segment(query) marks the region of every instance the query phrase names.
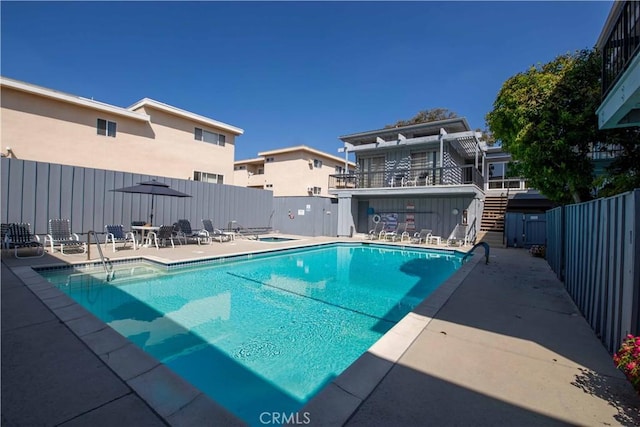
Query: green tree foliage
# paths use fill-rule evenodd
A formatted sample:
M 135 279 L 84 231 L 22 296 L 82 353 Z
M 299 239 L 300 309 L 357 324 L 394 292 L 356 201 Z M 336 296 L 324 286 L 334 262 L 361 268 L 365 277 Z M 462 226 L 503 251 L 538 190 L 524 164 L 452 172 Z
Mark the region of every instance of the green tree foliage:
M 394 124 L 390 125 L 386 125 L 385 128 L 391 128 L 423 123 L 435 121 L 444 120 L 459 117 L 456 113 L 444 108 L 434 108 L 432 109 L 419 111 L 415 116 L 408 120 L 399 120 Z
M 525 72 L 516 74 L 504 83 L 494 103 L 494 108 L 486 117 L 488 125 L 495 138 L 501 141 L 505 150 L 509 151 L 514 159 L 513 172 L 528 179 L 531 186 L 538 189 L 550 199 L 560 203 L 580 202 L 591 199 L 597 184 L 593 175 L 593 164 L 590 154 L 594 148 L 604 144 L 619 143 L 627 154 L 633 155 L 638 134 L 636 130 L 599 131 L 595 112 L 600 102 L 600 56 L 594 50 L 583 50 L 570 54 L 562 55 L 547 64 L 531 67 Z M 629 174 L 628 166 L 618 160 L 612 164 L 610 179 L 603 184 L 605 188 L 627 188 L 634 173 Z
M 636 188 L 640 188 L 640 127 L 610 130 L 605 132 L 606 138 L 605 150 L 618 149 L 617 157 L 607 169 L 608 175 L 600 177 L 596 180 L 596 185 L 598 189 L 598 196 L 605 197 L 616 195 Z

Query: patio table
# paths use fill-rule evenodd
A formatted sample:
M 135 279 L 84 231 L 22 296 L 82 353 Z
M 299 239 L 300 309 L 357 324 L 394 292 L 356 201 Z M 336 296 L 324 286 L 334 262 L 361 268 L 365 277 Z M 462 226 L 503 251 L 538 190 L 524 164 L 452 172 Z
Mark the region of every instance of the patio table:
M 149 226 L 143 225 L 145 226 L 131 226 L 131 229 L 137 232 L 139 231 L 141 236 L 140 243 L 139 241 L 139 246 L 148 247 L 149 247 L 150 243 L 149 241 L 145 242 L 145 238 L 148 238 L 150 232 L 156 232 L 161 228 L 158 226 Z

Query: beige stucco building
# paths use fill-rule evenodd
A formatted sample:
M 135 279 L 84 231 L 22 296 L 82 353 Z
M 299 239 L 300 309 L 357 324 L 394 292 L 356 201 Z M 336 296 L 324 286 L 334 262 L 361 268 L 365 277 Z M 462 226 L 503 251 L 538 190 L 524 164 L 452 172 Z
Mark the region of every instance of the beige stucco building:
M 346 161 L 341 158 L 306 146 L 302 145 L 257 153 L 259 158 L 236 161 L 234 168 L 234 181 L 235 185 L 269 190 L 273 191 L 274 196 L 331 196 L 328 191 L 329 175 L 347 173 L 355 168 L 355 163 Z
M 233 184 L 233 166 L 235 147 L 235 138 L 245 132 L 239 128 L 147 98 L 141 100 L 127 108 L 119 107 L 0 76 L 1 98 L 1 139 L 2 155 L 20 159 L 87 167 L 218 183 Z

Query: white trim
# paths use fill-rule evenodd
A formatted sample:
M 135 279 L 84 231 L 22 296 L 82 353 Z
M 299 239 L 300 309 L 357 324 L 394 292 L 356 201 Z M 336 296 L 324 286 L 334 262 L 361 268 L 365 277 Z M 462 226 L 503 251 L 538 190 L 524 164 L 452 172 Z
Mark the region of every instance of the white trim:
M 466 132 L 448 133 L 421 137 L 401 140 L 399 141 L 394 140 L 392 141 L 374 142 L 355 146 L 349 149 L 350 152 L 356 152 L 384 148 L 395 147 L 401 145 L 405 145 L 409 146 L 412 145 L 433 143 L 443 141 L 458 141 L 461 139 L 475 138 L 476 144 L 477 144 L 476 132 L 472 131 L 464 131 Z M 473 153 L 469 153 L 470 156 Z
M 344 158 L 338 157 L 331 154 L 314 149 L 305 145 L 301 145 L 297 146 L 284 148 L 261 152 L 257 154 L 264 157 L 300 151 L 309 153 L 344 164 Z M 349 165 L 355 167 L 355 162 L 349 162 Z
M 140 113 L 135 112 L 119 107 L 93 100 L 60 92 L 7 78 L 0 76 L 0 85 L 5 87 L 39 96 L 48 98 L 103 112 L 111 113 L 115 115 L 122 116 L 136 120 L 150 122 L 150 116 Z
M 350 140 L 366 137 L 371 137 L 376 136 L 387 135 L 395 133 L 401 133 L 405 134 L 410 132 L 429 128 L 436 129 L 440 128 L 443 126 L 459 123 L 466 130 L 471 130 L 471 129 L 465 117 L 457 117 L 455 118 L 447 119 L 411 125 L 403 126 L 396 128 L 386 128 L 375 130 L 340 136 L 339 138 L 344 142 L 348 142 Z
M 234 166 L 242 165 L 255 164 L 264 164 L 266 159 L 262 157 L 258 158 L 254 158 L 250 159 L 240 160 L 234 162 Z
M 245 131 L 240 128 L 221 122 L 169 105 L 149 98 L 144 98 L 127 108 L 131 111 L 147 106 L 181 117 L 194 121 L 206 124 L 212 127 L 224 130 L 236 135 L 242 135 Z

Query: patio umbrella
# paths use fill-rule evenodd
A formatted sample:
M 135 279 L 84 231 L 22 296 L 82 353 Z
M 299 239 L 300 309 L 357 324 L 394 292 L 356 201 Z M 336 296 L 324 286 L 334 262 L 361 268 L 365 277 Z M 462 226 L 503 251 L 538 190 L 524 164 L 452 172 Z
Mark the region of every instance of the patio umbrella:
M 109 190 L 110 191 L 128 193 L 147 194 L 151 194 L 151 201 L 150 224 L 153 224 L 153 218 L 154 200 L 155 196 L 184 197 L 190 197 L 192 196 L 170 188 L 168 184 L 162 183 L 152 179 L 151 181 L 143 182 L 133 186 Z

